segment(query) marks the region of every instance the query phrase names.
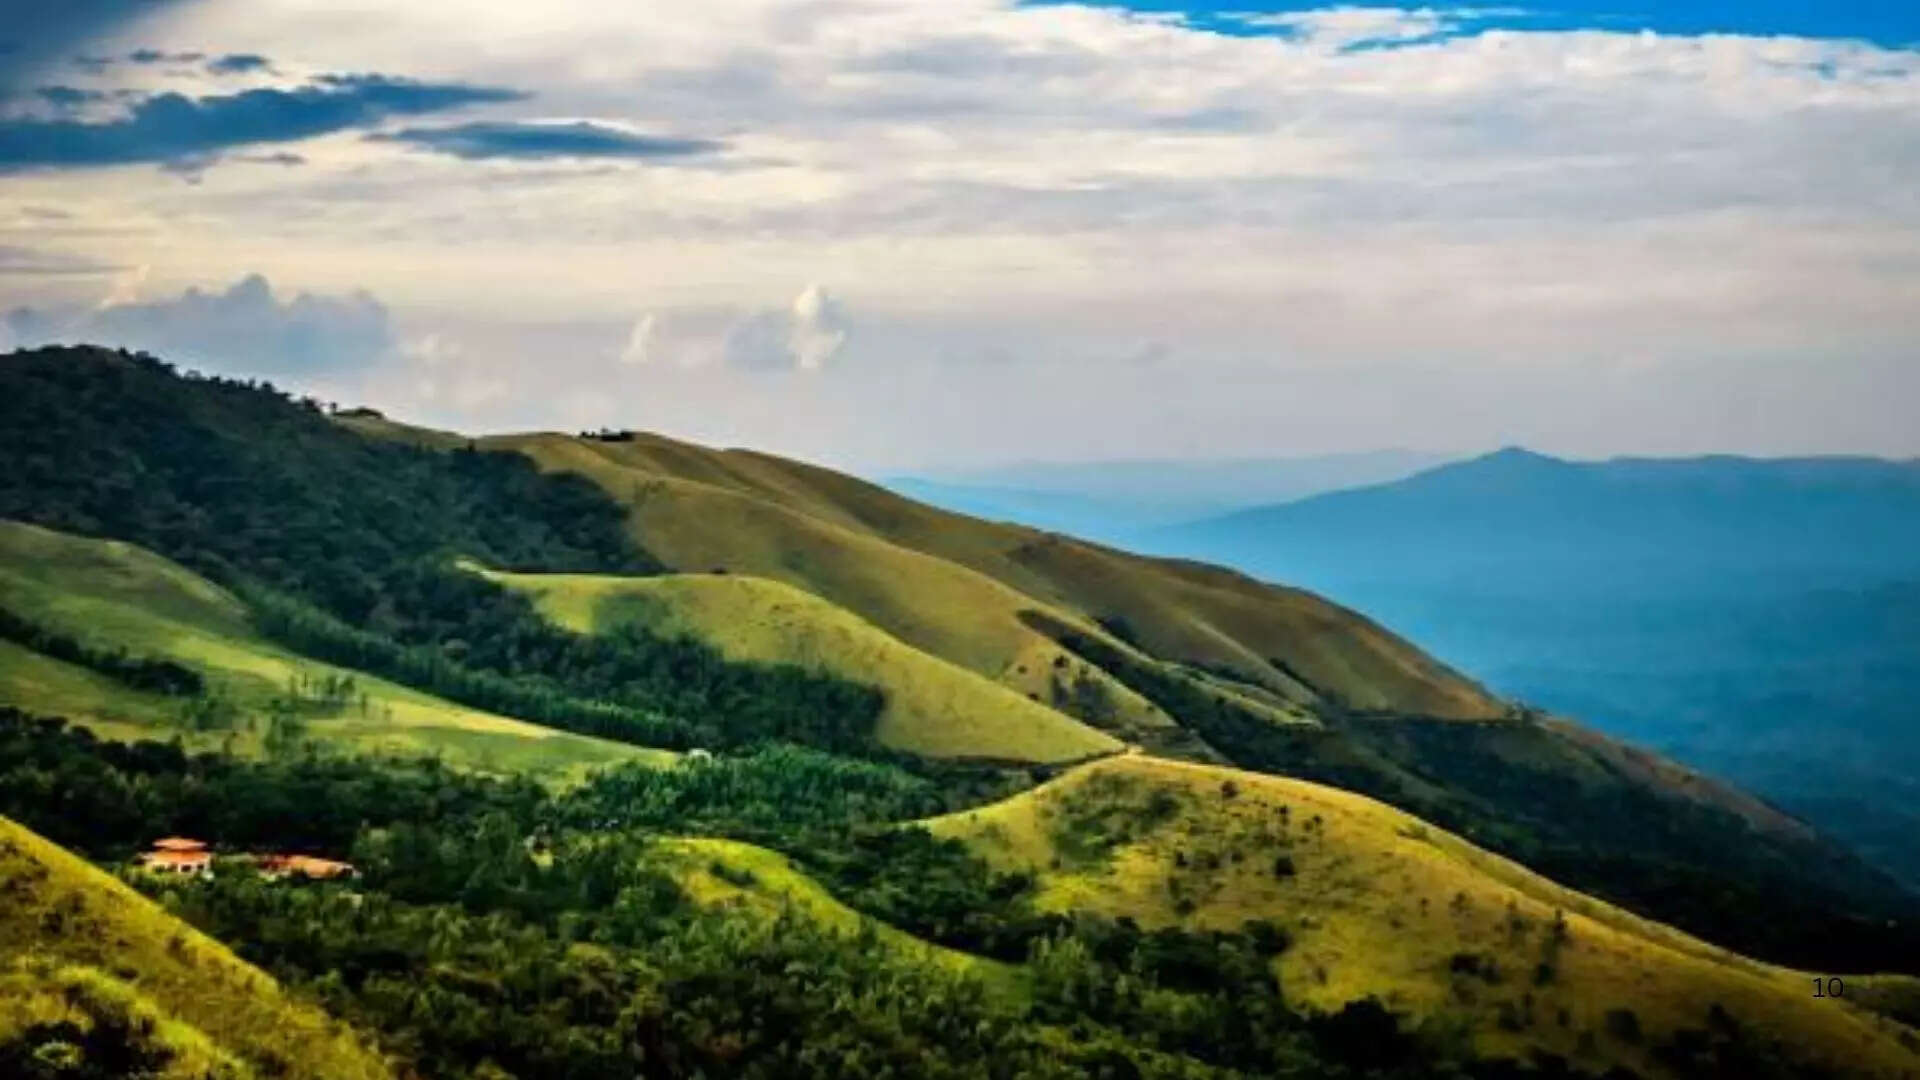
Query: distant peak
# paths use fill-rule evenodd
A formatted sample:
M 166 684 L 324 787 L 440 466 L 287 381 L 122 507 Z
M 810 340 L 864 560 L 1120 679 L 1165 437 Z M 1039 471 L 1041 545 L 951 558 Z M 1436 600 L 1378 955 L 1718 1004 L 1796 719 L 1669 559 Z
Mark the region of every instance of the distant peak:
M 1515 445 L 1509 445 L 1482 456 L 1479 461 L 1489 463 L 1520 464 L 1566 464 L 1562 460 Z

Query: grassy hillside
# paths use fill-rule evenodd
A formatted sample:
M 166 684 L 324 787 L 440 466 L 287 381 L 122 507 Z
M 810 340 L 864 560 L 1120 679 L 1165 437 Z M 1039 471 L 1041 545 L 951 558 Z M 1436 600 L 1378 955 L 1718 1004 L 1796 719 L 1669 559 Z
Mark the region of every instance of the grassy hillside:
M 47 1044 L 61 1042 L 79 1046 L 99 1075 L 129 1074 L 190 1080 L 271 1077 L 368 1080 L 391 1076 L 385 1064 L 344 1027 L 313 1008 L 286 998 L 272 980 L 108 875 L 9 821 L 0 818 L 0 1037 L 0 1072 L 26 1061 L 8 1054 L 57 1054 Z M 130 1059 L 152 1072 L 125 1068 Z
M 800 588 L 873 623 L 906 643 L 1080 716 L 1113 713 L 1101 726 L 1162 756 L 1219 762 L 1331 784 L 1382 799 L 1631 909 L 1777 962 L 1853 966 L 1878 962 L 1920 972 L 1914 901 L 1883 874 L 1765 804 L 1593 734 L 1507 709 L 1365 619 L 1299 591 L 1260 585 L 1233 572 L 1191 563 L 1138 558 L 1073 540 L 932 510 L 833 472 L 744 451 L 716 451 L 638 433 L 622 442 L 537 434 L 482 440 L 487 447 L 519 449 L 552 471 L 577 471 L 627 507 L 630 533 L 650 554 L 683 571 L 766 577 Z M 1089 711 L 1055 675 L 1085 667 Z M 384 425 L 355 421 L 368 434 Z
M 674 575 L 646 578 L 576 575 L 489 574 L 495 580 L 532 595 L 543 615 L 582 633 L 634 622 L 666 636 L 689 635 L 713 644 L 730 659 L 801 665 L 882 689 L 887 702 L 874 735 L 886 746 L 927 756 L 1037 762 L 1076 761 L 1122 748 L 1119 740 L 966 669 L 909 646 L 857 616 L 804 591 L 776 581 L 737 575 Z M 1082 662 L 1063 671 L 1069 679 L 1088 668 Z
M 1913 1031 L 1845 1000 L 1812 1000 L 1812 975 L 1750 961 L 1563 887 L 1395 809 L 1360 796 L 1305 782 L 1131 755 L 1091 764 L 1005 803 L 932 821 L 934 832 L 960 839 L 997 866 L 1036 874 L 1043 907 L 1132 917 L 1144 925 L 1231 929 L 1250 919 L 1273 919 L 1294 941 L 1277 963 L 1289 1001 L 1323 1011 L 1372 994 L 1436 1027 L 1461 1029 L 1481 1053 L 1499 1056 L 1546 1052 L 1596 1070 L 1619 1064 L 1653 1076 L 1689 1075 L 1670 1055 L 1719 1046 L 1723 1061 L 1784 1061 L 1856 1076 L 1903 1076 L 1920 1069 L 1920 1040 Z
M 978 520 L 929 507 L 842 474 L 748 451 L 707 449 L 643 434 L 621 443 L 534 434 L 486 439 L 484 446 L 521 450 L 549 469 L 579 471 L 632 508 L 635 536 L 650 553 L 680 570 L 724 569 L 785 580 L 847 607 L 921 648 L 993 677 L 1004 677 L 1024 660 L 1032 639 L 1015 625 L 1017 610 L 1036 607 L 1078 622 L 1104 619 L 1157 659 L 1219 669 L 1304 705 L 1333 701 L 1348 707 L 1454 717 L 1496 717 L 1501 709 L 1487 694 L 1363 617 L 1300 591 L 1268 586 L 1229 571 L 1137 556 L 1026 528 Z
M 440 754 L 453 763 L 474 767 L 563 775 L 588 766 L 658 753 L 561 732 L 450 703 L 367 675 L 308 660 L 261 639 L 248 625 L 245 610 L 232 595 L 167 560 L 127 543 L 75 537 L 16 522 L 0 522 L 0 607 L 103 647 L 123 647 L 133 654 L 171 658 L 205 675 L 212 695 L 233 705 L 234 728 L 188 735 L 189 741 L 214 745 L 231 738 L 239 750 L 258 749 L 265 730 L 245 726 L 297 677 L 353 676 L 356 694 L 348 706 L 304 717 L 308 735 L 359 749 Z M 0 703 L 83 721 L 107 736 L 162 735 L 178 730 L 184 701 L 124 686 L 94 671 L 39 655 L 11 642 L 0 642 Z
M 870 932 L 906 962 L 925 964 L 983 981 L 1003 1002 L 1017 1000 L 1024 990 L 1019 968 L 924 941 L 848 907 L 779 853 L 739 841 L 706 837 L 674 837 L 661 840 L 661 852 L 677 861 L 674 876 L 693 903 L 771 916 L 790 911 L 826 929 L 849 934 Z

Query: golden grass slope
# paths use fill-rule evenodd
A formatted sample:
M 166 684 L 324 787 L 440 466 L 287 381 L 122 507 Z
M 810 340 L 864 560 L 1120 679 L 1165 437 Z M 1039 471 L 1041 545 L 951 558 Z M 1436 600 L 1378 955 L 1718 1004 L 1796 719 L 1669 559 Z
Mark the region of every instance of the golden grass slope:
M 486 445 L 523 451 L 548 468 L 580 471 L 633 508 L 635 534 L 651 552 L 679 570 L 700 571 L 716 567 L 788 581 L 841 604 L 921 648 L 996 678 L 1006 670 L 1022 637 L 1012 616 L 1024 605 L 1082 622 L 1098 617 L 1125 619 L 1142 649 L 1160 659 L 1221 668 L 1301 704 L 1330 699 L 1350 707 L 1460 718 L 1496 718 L 1503 708 L 1486 692 L 1364 617 L 1302 591 L 1266 585 L 1232 571 L 1176 560 L 1146 558 L 1015 525 L 989 522 L 932 508 L 842 474 L 750 451 L 709 449 L 646 434 L 617 443 L 544 434 L 489 438 Z
M 639 470 L 605 456 L 600 443 L 554 435 L 487 440 L 488 447 L 521 449 L 549 469 L 581 472 L 632 508 L 633 528 L 639 543 L 671 566 L 691 573 L 719 570 L 780 581 L 812 593 L 863 618 L 910 645 L 1050 703 L 1051 677 L 1064 650 L 1020 621 L 1019 612 L 1040 603 L 977 571 L 763 498 L 702 482 Z M 1128 732 L 1173 728 L 1165 714 L 1101 670 L 1092 674 L 1116 709 L 1113 727 Z M 1056 617 L 1083 624 L 1069 612 L 1059 611 Z
M 367 696 L 367 705 L 308 720 L 310 735 L 365 750 L 442 754 L 451 764 L 484 769 L 521 770 L 563 777 L 593 765 L 642 757 L 669 761 L 672 755 L 566 733 L 458 705 L 392 683 L 297 656 L 257 636 L 248 625 L 244 607 L 228 593 L 170 561 L 127 543 L 80 538 L 16 522 L 0 522 L 0 604 L 36 621 L 100 646 L 125 646 L 132 654 L 168 657 L 196 669 L 244 714 L 257 710 L 297 674 L 349 673 Z M 0 703 L 81 721 L 108 737 L 171 736 L 180 701 L 130 689 L 94 673 L 0 641 Z M 237 749 L 254 749 L 260 736 L 243 728 L 232 735 Z M 228 737 L 216 732 L 199 738 L 210 745 Z
M 576 631 L 592 632 L 631 622 L 668 636 L 686 635 L 712 644 L 730 659 L 793 664 L 880 688 L 887 701 L 874 735 L 885 746 L 927 756 L 1048 763 L 1079 760 L 1120 750 L 1120 741 L 980 675 L 911 647 L 855 615 L 800 589 L 772 580 L 734 575 L 675 575 L 647 578 L 572 575 L 488 574 L 493 579 L 530 594 L 545 617 Z
M 1269 919 L 1287 928 L 1294 942 L 1278 961 L 1283 990 L 1294 1003 L 1326 1011 L 1370 995 L 1433 1026 L 1463 1031 L 1483 1055 L 1521 1057 L 1540 1050 L 1598 1070 L 1617 1063 L 1654 1077 L 1675 1075 L 1651 1050 L 1683 1030 L 1734 1032 L 1765 1057 L 1831 1069 L 1846 1077 L 1920 1076 L 1920 1040 L 1913 1031 L 1850 1000 L 1812 999 L 1812 974 L 1754 962 L 1562 887 L 1385 804 L 1325 786 L 1227 769 L 1130 755 L 1089 764 L 1007 802 L 934 820 L 934 832 L 960 838 L 999 868 L 1032 870 L 1040 881 L 1042 907 L 1135 917 L 1144 927 L 1234 928 L 1251 919 Z
M 374 1080 L 393 1076 L 383 1061 L 346 1028 L 315 1008 L 287 997 L 271 979 L 107 874 L 6 819 L 0 817 L 0 1043 L 14 1039 L 40 1025 L 72 1022 L 87 1031 L 106 1018 L 149 1031 L 141 1040 L 172 1055 L 160 1077 L 233 1080 L 256 1077 Z

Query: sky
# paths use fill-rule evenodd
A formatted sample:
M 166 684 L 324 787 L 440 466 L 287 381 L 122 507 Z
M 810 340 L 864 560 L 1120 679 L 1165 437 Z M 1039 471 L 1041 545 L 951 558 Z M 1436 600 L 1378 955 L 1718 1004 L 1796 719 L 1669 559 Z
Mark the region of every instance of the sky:
M 148 349 L 185 367 L 243 376 L 461 431 L 628 426 L 874 471 L 1010 461 L 1287 456 L 1398 447 L 1458 453 L 1514 444 L 1571 456 L 1704 452 L 1920 454 L 1920 7 L 1888 0 L 1383 7 L 1285 2 L 1016 3 L 1011 0 L 706 0 L 698 6 L 490 0 L 0 0 L 0 348 L 76 339 Z

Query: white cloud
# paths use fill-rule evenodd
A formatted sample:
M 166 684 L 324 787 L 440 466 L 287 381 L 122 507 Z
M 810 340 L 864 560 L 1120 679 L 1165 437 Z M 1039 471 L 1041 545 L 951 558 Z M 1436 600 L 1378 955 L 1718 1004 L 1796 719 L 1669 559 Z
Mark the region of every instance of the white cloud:
M 658 328 L 658 317 L 652 313 L 647 313 L 635 321 L 619 357 L 621 364 L 633 366 L 647 365 L 656 359 Z
M 787 338 L 788 349 L 796 366 L 803 370 L 819 370 L 841 350 L 848 336 L 844 314 L 837 302 L 819 284 L 811 284 L 793 301 Z
M 223 291 L 206 292 L 194 287 L 175 297 L 151 301 L 128 298 L 129 283 L 117 283 L 105 302 L 89 307 L 22 309 L 10 315 L 13 332 L 26 344 L 77 339 L 152 352 L 181 365 L 234 375 L 322 377 L 375 365 L 393 356 L 396 344 L 387 309 L 365 291 L 338 297 L 303 292 L 282 301 L 263 276 L 252 273 Z
M 1460 19 L 1477 13 L 1383 7 L 1338 7 L 1250 16 L 1243 21 L 1249 25 L 1283 29 L 1314 45 L 1338 49 L 1361 43 L 1392 43 L 1414 41 L 1457 27 Z
M 466 349 L 462 344 L 444 333 L 435 331 L 408 340 L 401 348 L 401 356 L 408 361 L 428 369 L 441 368 L 458 361 L 466 355 Z
M 752 310 L 697 308 L 663 312 L 647 312 L 634 321 L 617 358 L 623 366 L 637 367 L 669 363 L 685 368 L 699 368 L 719 364 L 745 372 L 820 371 L 841 351 L 849 336 L 843 307 L 819 284 L 809 284 L 785 307 Z

